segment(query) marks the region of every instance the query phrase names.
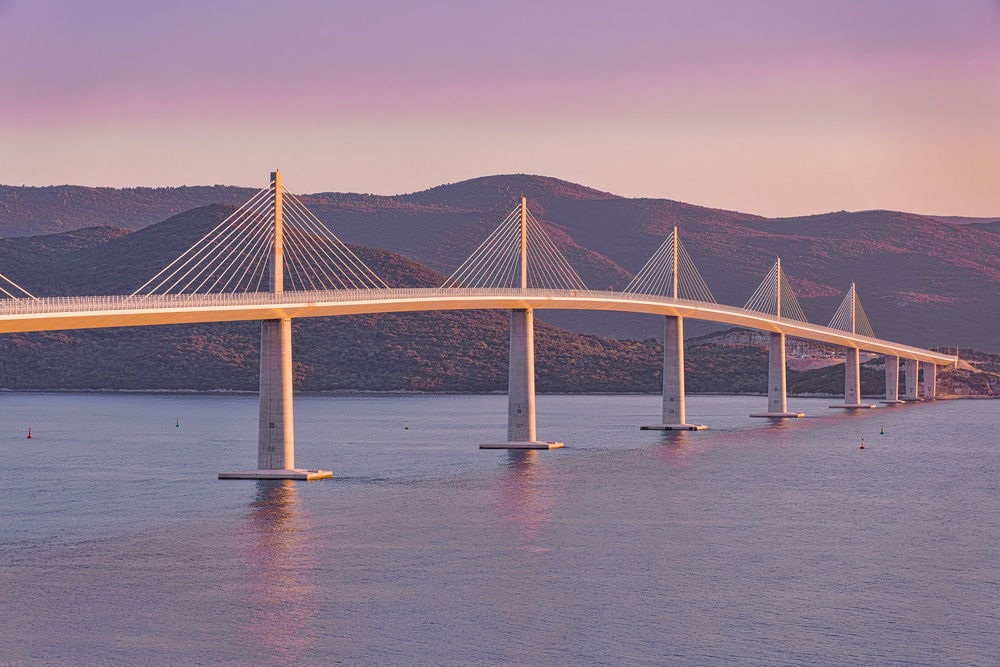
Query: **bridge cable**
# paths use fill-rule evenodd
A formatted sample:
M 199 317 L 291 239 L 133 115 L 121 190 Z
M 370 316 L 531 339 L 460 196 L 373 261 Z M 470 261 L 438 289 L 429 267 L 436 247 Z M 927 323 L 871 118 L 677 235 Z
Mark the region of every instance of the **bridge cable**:
M 176 293 L 200 293 L 260 291 L 271 268 L 270 260 L 275 246 L 275 194 L 273 184 L 258 191 L 228 216 L 129 296 Z M 283 270 L 289 286 L 297 291 L 388 288 L 387 284 L 324 224 L 305 205 L 295 193 L 283 189 Z
M 19 291 L 24 295 L 34 300 L 38 300 L 38 297 L 29 292 L 25 289 L 3 274 L 0 274 L 0 278 L 14 288 Z M 20 298 L 3 287 L 1 282 L 0 284 L 0 292 L 2 292 L 12 299 L 17 300 Z
M 166 281 L 170 280 L 173 276 L 210 247 L 210 239 L 227 231 L 234 225 L 239 224 L 248 215 L 253 215 L 258 206 L 263 202 L 267 202 L 267 195 L 270 191 L 270 187 L 265 187 L 258 191 L 247 201 L 195 243 L 131 294 L 128 296 L 133 297 L 142 292 L 164 274 L 170 271 L 168 275 L 150 289 L 146 294 L 151 294 L 160 291 Z
M 870 337 L 875 337 L 874 331 L 858 297 L 855 283 L 852 284 L 845 297 L 831 319 L 828 327 L 834 328 Z
M 808 321 L 781 266 L 779 258 L 743 307 L 746 309 L 804 322 Z
M 676 227 L 661 244 L 623 291 L 629 293 L 672 297 L 674 293 L 674 262 L 674 249 L 676 244 L 676 290 L 678 298 L 713 303 L 717 302 L 685 246 L 678 236 Z

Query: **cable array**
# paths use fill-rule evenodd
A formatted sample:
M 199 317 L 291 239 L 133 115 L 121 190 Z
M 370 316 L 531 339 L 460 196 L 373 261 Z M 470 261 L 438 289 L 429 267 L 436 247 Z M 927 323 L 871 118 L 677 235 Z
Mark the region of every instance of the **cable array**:
M 273 184 L 255 193 L 250 199 L 130 295 L 224 293 L 268 291 L 271 259 L 275 243 L 275 195 Z M 293 193 L 282 191 L 284 283 L 291 290 L 374 289 L 388 286 L 335 235 Z
M 716 303 L 715 299 L 688 252 L 677 235 L 677 228 L 671 233 L 623 291 L 630 293 L 669 296 L 674 296 L 674 257 L 676 244 L 677 267 L 676 276 L 676 293 L 678 298 Z
M 805 322 L 808 321 L 781 266 L 780 259 L 775 262 L 769 272 L 744 306 L 747 309 Z
M 285 191 L 284 196 L 284 233 L 286 276 L 294 290 L 355 289 L 377 289 L 388 288 L 387 284 L 353 252 L 320 220 L 307 208 L 295 194 Z
M 0 292 L 7 297 L 17 300 L 25 296 L 31 299 L 38 300 L 35 296 L 9 278 L 2 274 L 0 274 Z M 18 292 L 22 296 L 17 296 Z
M 458 287 L 479 288 L 520 287 L 521 253 L 521 206 L 513 209 L 487 238 L 458 268 L 443 284 L 444 288 Z M 527 286 L 534 288 L 572 290 L 586 290 L 586 286 L 530 211 L 525 211 L 524 220 L 525 249 L 527 261 Z
M 874 331 L 858 297 L 855 283 L 852 283 L 850 289 L 828 325 L 830 327 L 870 337 L 875 337 Z

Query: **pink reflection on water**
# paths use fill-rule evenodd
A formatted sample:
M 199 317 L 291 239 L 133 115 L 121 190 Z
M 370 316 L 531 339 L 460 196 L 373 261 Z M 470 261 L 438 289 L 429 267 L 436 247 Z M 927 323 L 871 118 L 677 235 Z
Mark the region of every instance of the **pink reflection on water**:
M 241 633 L 247 643 L 255 646 L 262 656 L 276 658 L 294 656 L 314 647 L 316 639 L 305 629 L 315 626 L 316 604 L 311 598 L 317 593 L 309 575 L 317 566 L 317 560 L 307 539 L 311 526 L 307 516 L 301 511 L 296 482 L 291 480 L 257 481 L 257 490 L 244 524 L 235 535 L 242 552 L 241 565 L 247 572 L 247 594 L 242 610 L 245 616 L 241 624 Z
M 691 433 L 687 431 L 662 431 L 661 436 L 661 446 L 658 450 L 659 457 L 671 468 L 685 468 L 690 464 L 693 453 L 692 448 Z
M 543 529 L 551 518 L 551 511 L 556 503 L 550 489 L 545 483 L 545 470 L 540 460 L 539 452 L 531 450 L 508 450 L 508 472 L 498 477 L 499 501 L 503 519 L 515 527 L 519 546 L 525 550 L 537 552 L 547 552 L 551 548 L 538 544 Z

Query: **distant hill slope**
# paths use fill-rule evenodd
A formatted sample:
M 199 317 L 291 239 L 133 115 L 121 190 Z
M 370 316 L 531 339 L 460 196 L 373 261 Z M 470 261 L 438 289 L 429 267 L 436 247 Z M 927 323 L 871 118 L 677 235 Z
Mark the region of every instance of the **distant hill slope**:
M 950 216 L 926 215 L 926 217 L 940 221 L 956 224 L 977 224 L 1000 223 L 1000 217 L 980 217 L 958 216 Z
M 44 187 L 0 186 L 0 235 L 5 237 L 44 234 L 95 226 L 113 226 L 132 230 L 156 223 L 183 211 L 214 203 L 238 205 L 250 197 L 257 189 L 231 186 L 206 186 L 113 188 L 61 185 Z
M 996 220 L 998 221 L 970 223 L 966 226 L 979 230 L 986 231 L 996 234 L 1000 234 L 1000 220 Z
M 300 319 L 294 323 L 295 384 L 301 390 L 440 391 L 500 391 L 506 386 L 507 315 L 496 311 L 478 311 Z M 184 325 L 0 335 L 0 388 L 254 390 L 257 384 L 259 324 L 251 323 Z M 224 218 L 233 207 L 213 205 L 189 211 L 130 234 L 117 228 L 101 227 L 44 236 L 0 240 L 0 265 L 14 267 L 28 289 L 45 294 L 98 294 L 130 292 Z M 657 385 L 656 345 L 653 341 L 632 342 L 582 335 L 537 323 L 538 385 L 542 391 L 641 391 Z M 354 246 L 353 251 L 390 283 L 417 286 L 439 285 L 444 276 L 390 251 Z
M 660 199 L 630 199 L 544 176 L 506 175 L 479 178 L 394 197 L 326 192 L 302 197 L 306 203 L 347 242 L 394 251 L 444 274 L 450 273 L 491 231 L 524 193 L 533 211 L 586 282 L 593 287 L 622 289 L 675 224 L 719 302 L 742 305 L 779 254 L 807 313 L 814 322 L 826 323 L 851 281 L 855 282 L 878 335 L 923 346 L 950 344 L 1000 351 L 1000 237 L 988 223 L 954 224 L 935 217 L 888 211 L 840 212 L 792 218 L 773 219 Z M 0 213 L 0 229 L 38 227 L 48 219 L 115 226 L 133 229 L 146 225 L 155 206 L 182 208 L 193 196 L 230 204 L 250 195 L 252 190 L 219 186 L 215 188 L 141 189 L 88 189 L 84 203 L 58 189 L 30 188 L 44 215 L 27 216 L 34 207 L 20 203 L 15 214 Z M 549 321 L 577 331 L 636 338 L 660 336 L 657 319 L 614 313 L 547 313 Z M 26 196 L 22 188 L 0 187 L 0 212 L 11 210 L 9 199 Z M 122 212 L 135 209 L 132 220 Z M 115 287 L 125 289 L 124 279 Z
M 418 313 L 303 319 L 294 322 L 294 375 L 299 390 L 438 391 L 474 392 L 503 391 L 507 382 L 507 314 L 493 311 Z M 0 387 L 13 389 L 254 390 L 257 382 L 259 326 L 255 322 L 0 335 Z M 110 227 L 97 227 L 50 235 L 0 240 L 0 265 L 16 267 L 18 280 L 34 291 L 47 294 L 124 293 L 131 291 L 232 211 L 232 207 L 214 205 L 191 210 L 136 232 Z M 658 392 L 662 349 L 654 340 L 626 341 L 569 332 L 539 321 L 537 325 L 537 373 L 540 392 Z M 762 345 L 717 344 L 711 339 L 689 340 L 687 358 L 687 386 L 691 392 L 741 393 L 766 391 L 766 351 Z M 354 246 L 354 250 L 392 285 L 439 285 L 443 275 L 391 251 Z M 842 385 L 842 368 L 834 367 L 788 374 L 791 391 L 835 394 Z M 972 374 L 968 380 L 953 381 L 956 391 L 989 392 L 996 381 Z M 965 355 L 989 371 L 1000 365 L 1000 357 L 965 351 Z M 880 392 L 881 371 L 865 367 L 864 386 L 868 393 Z

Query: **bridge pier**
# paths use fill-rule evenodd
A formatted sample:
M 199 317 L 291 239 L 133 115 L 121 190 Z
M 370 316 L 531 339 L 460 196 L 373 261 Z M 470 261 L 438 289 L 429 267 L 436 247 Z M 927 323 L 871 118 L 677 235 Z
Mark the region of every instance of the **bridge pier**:
M 904 365 L 905 387 L 904 402 L 918 402 L 922 400 L 918 394 L 918 383 L 920 367 L 920 361 L 912 359 L 906 359 Z
M 708 426 L 701 424 L 691 424 L 686 422 L 684 351 L 683 318 L 675 316 L 666 316 L 663 355 L 663 369 L 662 422 L 656 425 L 642 426 L 640 430 L 705 430 Z
M 533 310 L 529 309 L 515 309 L 510 312 L 509 376 L 508 385 L 508 417 L 507 442 L 480 444 L 479 449 L 552 449 L 564 447 L 564 442 L 537 441 L 536 431 L 534 344 Z
M 885 355 L 885 400 L 880 402 L 887 405 L 894 405 L 904 403 L 899 398 L 899 356 Z
M 259 399 L 258 470 L 218 474 L 220 479 L 285 479 L 308 480 L 332 477 L 332 471 L 299 469 L 295 467 L 291 322 L 290 318 L 261 321 Z
M 771 332 L 769 343 L 768 396 L 768 412 L 751 414 L 751 418 L 769 418 L 773 419 L 788 418 L 799 418 L 804 417 L 805 413 L 789 412 L 787 408 L 787 389 L 786 338 L 784 333 Z
M 924 400 L 936 400 L 937 365 L 933 363 L 929 363 L 924 366 L 924 372 L 923 395 Z
M 262 320 L 261 325 L 259 404 L 258 470 L 219 474 L 219 479 L 287 479 L 308 480 L 332 477 L 332 471 L 295 469 L 291 318 Z M 269 265 L 270 293 L 283 293 L 283 188 L 280 171 L 271 172 L 272 203 L 274 218 L 274 236 Z
M 875 404 L 861 403 L 860 376 L 860 350 L 857 348 L 849 347 L 846 352 L 845 361 L 845 399 L 844 404 L 832 405 L 828 407 L 832 408 L 855 409 L 863 409 L 876 408 Z

